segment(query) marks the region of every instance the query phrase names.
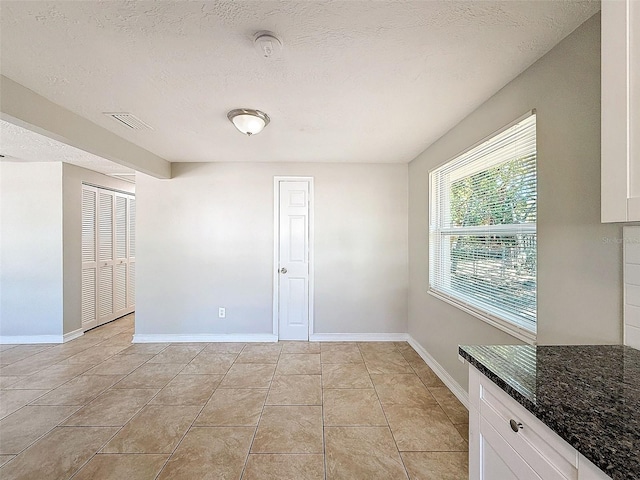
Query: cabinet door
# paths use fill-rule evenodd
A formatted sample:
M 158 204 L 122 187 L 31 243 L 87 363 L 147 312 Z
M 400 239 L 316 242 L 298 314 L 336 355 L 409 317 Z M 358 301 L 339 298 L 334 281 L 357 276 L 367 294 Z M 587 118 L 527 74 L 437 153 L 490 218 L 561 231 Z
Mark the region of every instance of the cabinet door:
M 502 458 L 493 448 L 489 442 L 486 442 L 483 438 L 482 450 L 483 448 L 482 478 L 486 480 L 490 479 L 519 480 L 510 469 L 506 462 Z
M 531 414 L 472 366 L 469 368 L 469 388 L 470 402 L 469 417 L 469 471 L 471 480 L 498 480 L 515 478 L 521 480 L 578 480 L 577 460 L 576 451 Z M 511 425 L 511 419 L 520 424 L 520 429 L 514 431 Z
M 582 455 L 579 455 L 579 461 L 578 480 L 610 480 L 610 477 L 592 463 Z
M 640 1 L 629 1 L 628 5 L 629 43 L 629 141 L 629 173 L 630 177 L 629 186 L 630 191 L 629 208 L 629 220 L 640 220 Z
M 480 480 L 541 480 L 541 478 L 513 449 L 509 444 L 485 419 L 480 417 Z
M 602 2 L 601 15 L 601 86 L 602 90 L 601 101 L 601 208 L 603 222 L 640 221 L 640 105 L 640 3 L 635 0 L 608 0 Z

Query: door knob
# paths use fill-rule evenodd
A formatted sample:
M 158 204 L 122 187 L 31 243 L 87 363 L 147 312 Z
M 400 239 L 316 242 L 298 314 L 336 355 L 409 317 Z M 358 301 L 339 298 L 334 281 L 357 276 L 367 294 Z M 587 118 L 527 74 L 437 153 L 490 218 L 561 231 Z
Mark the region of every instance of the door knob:
M 511 419 L 509 423 L 512 430 L 517 433 L 520 429 L 523 429 L 523 424 L 513 419 Z
M 284 267 L 280 270 L 280 273 L 285 274 L 289 271 Z

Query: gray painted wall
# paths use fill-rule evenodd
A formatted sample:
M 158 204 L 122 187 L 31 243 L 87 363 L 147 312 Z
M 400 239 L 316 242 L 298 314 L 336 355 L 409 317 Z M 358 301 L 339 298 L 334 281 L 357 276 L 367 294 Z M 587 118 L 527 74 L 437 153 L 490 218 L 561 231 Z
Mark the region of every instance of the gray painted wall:
M 62 335 L 63 303 L 62 299 L 63 281 L 62 244 L 63 240 L 62 223 L 62 165 L 58 163 L 32 163 L 0 162 L 0 243 L 1 247 L 0 284 L 0 336 L 52 335 Z
M 62 335 L 81 328 L 81 189 L 84 182 L 133 193 L 136 188 L 133 184 L 69 164 L 57 162 L 0 162 L 1 242 L 0 291 L 0 335 L 6 336 L 27 335 Z
M 408 165 L 372 164 L 361 165 L 345 164 L 189 163 L 173 165 L 172 180 L 160 180 L 143 175 L 137 177 L 137 277 L 136 334 L 272 333 L 273 219 L 273 176 L 314 176 L 315 183 L 315 333 L 388 333 L 407 332 L 407 187 Z M 218 319 L 217 309 L 226 306 L 226 319 Z
M 598 13 L 409 164 L 409 332 L 465 389 L 467 384 L 467 368 L 457 360 L 457 344 L 487 344 L 520 343 L 517 339 L 448 304 L 427 294 L 428 282 L 428 175 L 429 171 L 532 109 L 537 109 L 538 179 L 538 344 L 621 343 L 622 303 L 621 244 L 606 240 L 620 238 L 621 226 L 600 224 L 600 17 Z

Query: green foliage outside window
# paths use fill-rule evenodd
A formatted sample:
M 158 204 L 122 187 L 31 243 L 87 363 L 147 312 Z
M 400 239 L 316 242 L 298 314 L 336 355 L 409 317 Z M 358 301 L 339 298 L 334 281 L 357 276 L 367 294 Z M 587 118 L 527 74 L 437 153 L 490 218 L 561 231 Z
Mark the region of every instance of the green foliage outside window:
M 536 221 L 536 207 L 535 196 L 531 199 L 530 177 L 535 174 L 535 157 L 514 160 L 463 178 L 451 184 L 451 218 L 452 226 L 472 226 L 528 223 Z
M 535 234 L 497 233 L 495 234 L 461 235 L 451 236 L 451 261 L 452 287 L 465 291 L 472 291 L 479 300 L 507 305 L 517 304 L 515 308 L 523 316 L 535 314 L 535 296 L 537 252 Z M 536 196 L 534 179 L 536 172 L 536 158 L 532 157 L 513 160 L 452 182 L 450 193 L 451 227 L 464 227 L 536 223 Z

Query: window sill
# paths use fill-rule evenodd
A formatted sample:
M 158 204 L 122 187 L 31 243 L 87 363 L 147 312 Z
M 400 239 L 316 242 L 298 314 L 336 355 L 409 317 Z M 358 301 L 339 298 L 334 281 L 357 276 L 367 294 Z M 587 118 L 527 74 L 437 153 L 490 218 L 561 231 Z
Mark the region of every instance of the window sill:
M 537 334 L 530 331 L 516 326 L 503 320 L 489 316 L 471 308 L 468 306 L 451 298 L 429 288 L 427 291 L 428 294 L 445 302 L 465 312 L 504 332 L 530 345 L 536 345 Z

